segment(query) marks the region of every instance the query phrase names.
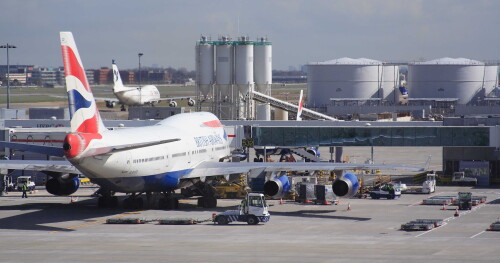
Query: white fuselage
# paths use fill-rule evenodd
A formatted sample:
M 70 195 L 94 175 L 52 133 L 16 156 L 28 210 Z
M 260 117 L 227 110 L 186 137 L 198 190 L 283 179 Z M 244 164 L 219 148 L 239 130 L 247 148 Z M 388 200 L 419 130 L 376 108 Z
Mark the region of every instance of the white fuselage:
M 136 106 L 148 104 L 154 104 L 160 102 L 160 94 L 158 90 L 155 86 L 151 85 L 145 85 L 140 88 L 136 87 L 128 87 L 124 90 L 118 91 L 114 91 L 115 95 L 122 104 L 130 106 Z
M 106 154 L 70 160 L 79 170 L 93 181 L 114 191 L 125 192 L 168 191 L 176 188 L 181 178 L 186 175 L 198 164 L 205 161 L 212 161 L 216 162 L 223 158 L 228 156 L 230 151 L 226 135 L 222 126 L 216 127 L 203 124 L 215 120 L 220 124 L 215 116 L 209 113 L 189 113 L 176 115 L 162 121 L 155 125 L 151 126 L 113 130 L 102 133 L 103 138 L 98 140 L 92 140 L 85 151 L 92 151 L 92 149 L 121 144 L 137 144 L 147 142 L 174 139 L 181 139 L 177 141 Z

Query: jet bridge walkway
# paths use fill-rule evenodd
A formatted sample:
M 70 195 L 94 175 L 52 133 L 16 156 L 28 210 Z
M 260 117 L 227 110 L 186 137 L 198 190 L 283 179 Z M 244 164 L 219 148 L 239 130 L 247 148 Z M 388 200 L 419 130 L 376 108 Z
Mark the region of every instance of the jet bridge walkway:
M 253 91 L 251 95 L 253 100 L 264 103 L 268 103 L 272 106 L 290 112 L 297 113 L 298 109 L 298 105 L 295 105 L 275 98 L 255 91 Z M 321 119 L 327 120 L 338 121 L 335 118 L 309 109 L 303 108 L 302 112 L 302 116 L 304 116 L 312 119 L 316 119 L 320 120 Z

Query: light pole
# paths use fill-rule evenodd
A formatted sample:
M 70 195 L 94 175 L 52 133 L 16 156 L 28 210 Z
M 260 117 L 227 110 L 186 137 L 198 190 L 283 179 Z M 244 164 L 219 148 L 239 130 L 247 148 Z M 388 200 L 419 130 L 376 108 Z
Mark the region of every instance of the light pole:
M 11 108 L 10 107 L 10 74 L 9 57 L 9 48 L 16 48 L 16 46 L 10 45 L 8 43 L 5 45 L 0 46 L 0 48 L 6 48 L 7 54 L 7 109 Z
M 141 88 L 141 56 L 143 56 L 143 53 L 138 53 L 139 63 L 139 88 Z

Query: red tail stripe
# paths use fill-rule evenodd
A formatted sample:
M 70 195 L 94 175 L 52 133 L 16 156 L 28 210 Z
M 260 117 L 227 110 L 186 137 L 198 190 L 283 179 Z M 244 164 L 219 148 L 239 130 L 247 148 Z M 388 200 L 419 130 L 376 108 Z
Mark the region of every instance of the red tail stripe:
M 85 88 L 88 92 L 91 92 L 87 79 L 86 75 L 83 68 L 78 61 L 74 52 L 69 46 L 63 45 L 62 48 L 63 58 L 64 62 L 65 76 L 69 76 L 70 75 L 75 77 L 81 81 Z
M 89 133 L 99 133 L 98 126 L 98 117 L 97 119 L 98 112 L 96 112 L 96 113 L 93 117 L 82 122 L 82 123 L 76 130 L 76 132 Z
M 218 120 L 211 120 L 213 121 L 204 122 L 203 124 L 209 127 L 223 127 L 220 121 Z

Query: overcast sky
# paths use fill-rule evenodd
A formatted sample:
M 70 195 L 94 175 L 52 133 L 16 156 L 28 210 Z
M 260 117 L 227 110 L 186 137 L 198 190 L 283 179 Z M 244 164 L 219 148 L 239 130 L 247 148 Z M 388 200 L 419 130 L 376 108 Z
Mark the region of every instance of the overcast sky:
M 273 45 L 273 69 L 286 69 L 308 63 L 344 57 L 358 58 L 363 57 L 384 61 L 404 61 L 427 60 L 444 57 L 462 57 L 480 60 L 500 60 L 500 0 L 281 0 L 71 0 L 0 0 L 0 44 L 10 43 L 19 47 L 10 52 L 11 64 L 31 64 L 43 66 L 62 66 L 58 31 L 73 31 L 84 65 L 87 69 L 110 65 L 113 57 L 120 68 L 135 68 L 138 64 L 137 52 L 145 53 L 140 62 L 146 66 L 184 67 L 191 70 L 195 68 L 194 46 L 202 34 L 216 39 L 219 35 L 229 35 L 235 38 L 242 35 L 249 36 L 252 40 L 266 35 Z M 0 49 L 0 64 L 6 64 L 6 49 Z

